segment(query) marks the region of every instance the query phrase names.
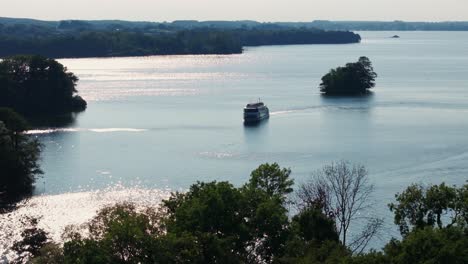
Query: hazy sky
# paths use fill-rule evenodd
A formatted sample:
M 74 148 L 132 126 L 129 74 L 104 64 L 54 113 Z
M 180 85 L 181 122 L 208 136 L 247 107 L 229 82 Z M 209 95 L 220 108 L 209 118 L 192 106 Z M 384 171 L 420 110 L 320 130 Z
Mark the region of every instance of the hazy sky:
M 468 0 L 0 0 L 0 16 L 7 17 L 22 17 L 55 20 L 64 19 L 116 19 L 158 21 L 171 21 L 181 19 L 212 20 L 237 20 L 248 19 L 262 21 L 309 21 L 318 19 L 341 20 L 392 20 L 425 21 L 468 20 Z

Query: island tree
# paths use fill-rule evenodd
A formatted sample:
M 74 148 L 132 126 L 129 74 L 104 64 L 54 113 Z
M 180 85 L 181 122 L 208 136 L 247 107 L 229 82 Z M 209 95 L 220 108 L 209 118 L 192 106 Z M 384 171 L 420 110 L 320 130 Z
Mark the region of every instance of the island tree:
M 3 59 L 0 63 L 0 107 L 9 107 L 20 113 L 27 115 L 68 113 L 70 112 L 83 111 L 86 107 L 86 103 L 81 97 L 77 95 L 76 85 L 78 78 L 72 73 L 67 71 L 67 68 L 55 60 L 39 56 L 16 56 Z
M 340 67 L 333 69 L 323 77 L 319 89 L 325 95 L 342 95 L 346 96 L 353 95 L 361 95 L 368 94 L 375 85 L 375 79 L 377 75 L 374 71 L 371 61 L 366 57 L 360 57 L 358 61 L 353 63 L 347 63 L 344 67 Z

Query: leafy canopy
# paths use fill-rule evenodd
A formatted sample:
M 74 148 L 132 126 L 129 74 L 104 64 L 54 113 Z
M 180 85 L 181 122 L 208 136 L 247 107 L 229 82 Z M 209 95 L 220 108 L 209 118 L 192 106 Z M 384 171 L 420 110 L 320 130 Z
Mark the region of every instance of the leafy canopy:
M 347 63 L 344 67 L 340 67 L 333 69 L 321 78 L 322 82 L 319 87 L 321 92 L 326 95 L 361 95 L 368 94 L 375 85 L 375 79 L 377 75 L 374 71 L 372 64 L 369 58 L 362 56 L 357 62 L 351 63 Z
M 252 172 L 250 182 L 238 188 L 227 182 L 195 183 L 186 193 L 173 193 L 169 199 L 164 201 L 162 207 L 158 210 L 150 209 L 144 212 L 128 204 L 105 208 L 88 224 L 89 237 L 83 237 L 75 232 L 70 232 L 63 249 L 63 258 L 65 263 L 242 263 L 273 262 L 283 255 L 284 247 L 290 237 L 290 223 L 285 206 L 286 195 L 292 191 L 293 181 L 289 179 L 290 169 L 281 169 L 277 163 L 262 165 Z
M 22 55 L 20 56 L 7 57 L 0 62 L 0 107 L 9 107 L 20 113 L 30 115 L 63 113 L 81 111 L 86 108 L 86 103 L 82 98 L 77 95 L 76 84 L 78 78 L 72 73 L 67 71 L 66 67 L 54 60 L 39 56 L 30 56 Z
M 398 225 L 402 235 L 407 235 L 413 229 L 420 229 L 426 227 L 436 227 L 441 228 L 453 226 L 468 227 L 468 183 L 458 188 L 455 186 L 447 186 L 444 182 L 443 184 L 426 187 L 416 184 L 411 185 L 404 191 L 395 195 L 396 203 L 389 204 L 389 208 L 394 214 L 394 222 Z
M 290 170 L 281 168 L 276 164 L 263 164 L 252 172 L 250 180 L 244 185 L 238 188 L 227 182 L 195 183 L 186 193 L 175 193 L 158 208 L 138 208 L 130 204 L 122 204 L 102 209 L 87 225 L 88 236 L 84 237 L 72 229 L 65 234 L 65 246 L 61 248 L 46 241 L 41 230 L 34 230 L 23 233 L 25 243 L 17 245 L 45 245 L 32 248 L 29 253 L 35 256 L 31 263 L 355 263 L 402 263 L 468 263 L 468 239 L 466 227 L 467 185 L 460 187 L 449 187 L 444 184 L 423 188 L 414 184 L 397 197 L 398 205 L 393 209 L 412 213 L 403 215 L 405 220 L 415 215 L 421 225 L 408 230 L 401 240 L 393 239 L 384 247 L 383 251 L 355 252 L 352 246 L 342 243 L 339 236 L 336 212 L 328 202 L 334 201 L 323 182 L 325 178 L 313 185 L 304 186 L 300 197 L 307 198 L 300 203 L 299 212 L 290 219 L 287 213 L 287 195 L 291 193 L 293 181 L 289 179 Z M 324 173 L 333 179 L 341 179 L 344 183 L 339 186 L 336 181 L 328 182 L 332 188 L 350 187 L 354 189 L 360 186 L 369 187 L 366 180 L 367 171 L 360 165 L 350 167 L 346 162 L 324 166 Z M 370 189 L 364 188 L 349 199 L 356 199 L 362 191 L 366 194 Z

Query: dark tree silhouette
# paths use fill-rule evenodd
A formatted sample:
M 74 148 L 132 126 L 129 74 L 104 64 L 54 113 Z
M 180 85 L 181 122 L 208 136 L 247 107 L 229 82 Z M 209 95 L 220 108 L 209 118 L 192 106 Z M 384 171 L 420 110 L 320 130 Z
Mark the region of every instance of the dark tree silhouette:
M 54 60 L 39 56 L 16 56 L 7 58 L 0 62 L 0 107 L 8 107 L 25 115 L 52 114 L 80 111 L 86 109 L 86 103 L 80 96 L 76 95 L 77 91 L 75 88 L 78 78 L 72 73 L 67 71 L 66 67 Z
M 321 92 L 326 95 L 363 95 L 369 93 L 371 88 L 375 87 L 375 79 L 377 75 L 374 71 L 371 61 L 366 57 L 360 57 L 358 61 L 354 63 L 347 63 L 346 66 L 333 69 L 321 78 L 322 82 L 319 87 Z
M 37 176 L 42 173 L 39 166 L 38 161 L 40 154 L 40 145 L 36 139 L 23 133 L 27 126 L 25 121 L 19 115 L 8 109 L 0 109 L 0 200 L 0 210 L 8 208 L 14 203 L 32 194 L 33 186 Z

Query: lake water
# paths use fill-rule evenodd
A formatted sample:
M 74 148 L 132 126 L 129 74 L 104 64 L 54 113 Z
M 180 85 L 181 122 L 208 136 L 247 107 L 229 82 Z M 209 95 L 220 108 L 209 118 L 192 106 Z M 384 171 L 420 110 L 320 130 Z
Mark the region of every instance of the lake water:
M 196 181 L 229 181 L 237 185 L 245 183 L 251 171 L 263 162 L 275 162 L 292 169 L 292 176 L 298 184 L 309 177 L 312 172 L 333 161 L 344 159 L 364 164 L 375 187 L 376 213 L 391 218 L 386 205 L 393 200 L 393 195 L 413 182 L 463 184 L 468 178 L 468 32 L 360 32 L 363 39 L 361 44 L 276 46 L 248 48 L 240 55 L 214 56 L 174 56 L 96 59 L 65 59 L 59 60 L 80 78 L 77 90 L 88 102 L 88 109 L 77 116 L 75 121 L 64 128 L 34 131 L 44 145 L 42 164 L 44 175 L 37 183 L 37 195 L 44 197 L 67 197 L 73 193 L 101 192 L 114 187 L 147 190 L 184 190 Z M 360 56 L 369 56 L 379 76 L 374 94 L 364 98 L 324 98 L 319 93 L 320 78 L 332 68 L 356 60 Z M 242 123 L 242 107 L 260 97 L 270 107 L 271 119 L 256 127 L 244 127 Z M 395 233 L 390 218 L 386 238 Z M 86 203 L 93 209 L 93 199 L 85 199 Z M 79 195 L 66 211 L 79 201 Z M 400 39 L 388 38 L 396 34 L 401 35 Z

